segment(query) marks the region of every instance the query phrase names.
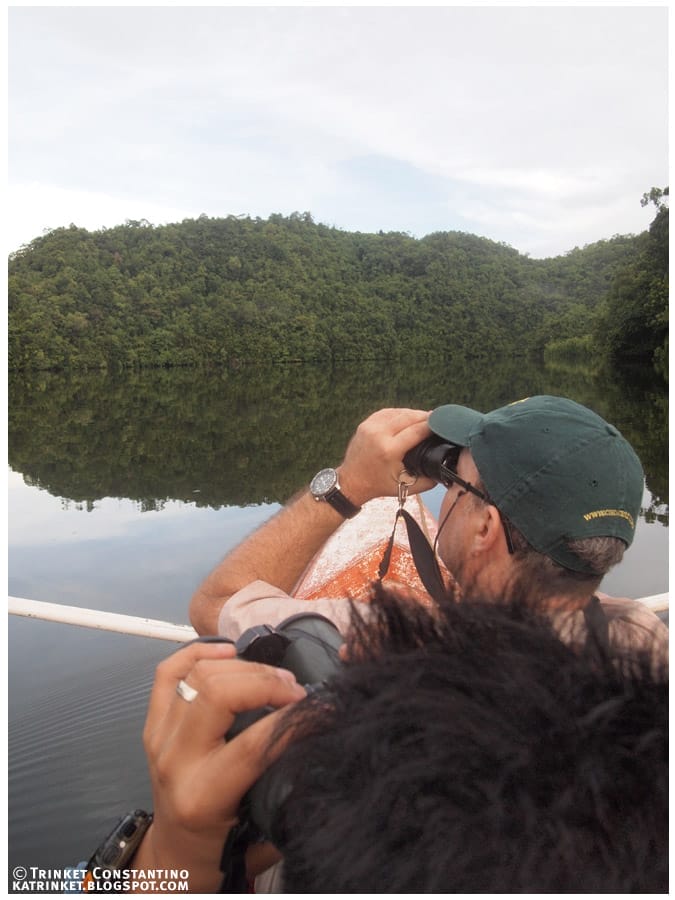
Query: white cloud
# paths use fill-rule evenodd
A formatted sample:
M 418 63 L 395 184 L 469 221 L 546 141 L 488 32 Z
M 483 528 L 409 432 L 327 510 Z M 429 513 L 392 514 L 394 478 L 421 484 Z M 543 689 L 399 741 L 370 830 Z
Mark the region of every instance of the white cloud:
M 354 230 L 398 229 L 420 234 L 440 228 L 474 230 L 493 222 L 486 236 L 507 241 L 523 251 L 562 252 L 572 245 L 646 227 L 648 220 L 638 202 L 644 190 L 667 183 L 667 9 L 652 7 L 277 7 L 38 8 L 10 9 L 10 183 L 18 187 L 10 200 L 22 242 L 49 225 L 87 224 L 97 216 L 109 226 L 133 217 L 163 222 L 205 212 L 214 215 L 311 210 L 317 219 Z M 368 157 L 383 160 L 383 174 L 372 174 L 369 209 L 346 206 L 351 162 Z M 437 197 L 426 199 L 429 218 L 400 181 L 387 184 L 386 161 L 397 163 L 396 176 L 414 186 L 424 177 Z M 41 186 L 25 210 L 18 208 L 32 182 Z M 444 204 L 449 212 L 446 223 L 433 218 Z
M 10 251 L 41 235 L 43 231 L 72 224 L 92 230 L 123 223 L 127 219 L 146 219 L 153 224 L 179 221 L 195 214 L 172 207 L 158 205 L 138 197 L 129 197 L 102 192 L 69 189 L 34 182 L 26 184 L 20 183 L 9 186 L 7 192 L 9 206 L 12 211 Z

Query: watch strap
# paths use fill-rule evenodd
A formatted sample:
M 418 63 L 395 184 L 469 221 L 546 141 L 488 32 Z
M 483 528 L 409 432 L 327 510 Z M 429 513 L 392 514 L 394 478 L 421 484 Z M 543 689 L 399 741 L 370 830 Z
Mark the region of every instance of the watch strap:
M 87 873 L 85 877 L 86 890 L 92 892 L 100 892 L 99 876 L 101 872 L 114 876 L 117 872 L 117 879 L 121 879 L 122 874 L 129 866 L 145 834 L 152 823 L 153 815 L 140 809 L 136 809 L 120 818 L 111 832 L 94 852 L 87 865 Z M 121 882 L 117 888 L 107 889 L 103 892 L 124 892 Z
M 324 499 L 328 503 L 345 518 L 353 518 L 361 511 L 361 507 L 354 505 L 341 491 L 337 486 L 325 495 Z

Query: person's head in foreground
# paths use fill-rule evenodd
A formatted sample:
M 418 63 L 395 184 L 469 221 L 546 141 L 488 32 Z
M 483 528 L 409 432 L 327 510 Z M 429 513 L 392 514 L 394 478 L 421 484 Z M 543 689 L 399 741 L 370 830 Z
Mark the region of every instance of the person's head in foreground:
M 667 682 L 639 652 L 610 651 L 594 638 L 572 650 L 558 639 L 546 620 L 519 606 L 472 603 L 448 604 L 435 615 L 381 591 L 366 627 L 357 618 L 349 645 L 349 660 L 326 693 L 309 696 L 289 713 L 295 736 L 276 765 L 293 786 L 276 822 L 274 837 L 284 856 L 285 892 L 656 892 L 668 890 Z

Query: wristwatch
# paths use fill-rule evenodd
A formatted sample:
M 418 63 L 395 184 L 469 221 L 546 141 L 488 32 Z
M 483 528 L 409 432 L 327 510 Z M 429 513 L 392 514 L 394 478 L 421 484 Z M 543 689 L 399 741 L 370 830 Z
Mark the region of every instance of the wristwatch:
M 108 893 L 125 892 L 123 881 L 123 873 L 129 866 L 139 846 L 153 819 L 153 814 L 137 809 L 120 818 L 113 829 L 94 852 L 87 865 L 85 880 L 85 890 L 92 892 L 104 892 Z
M 345 518 L 352 518 L 360 512 L 361 508 L 351 503 L 341 491 L 338 479 L 338 472 L 333 468 L 324 468 L 315 475 L 310 484 L 310 491 L 315 500 L 327 502 Z

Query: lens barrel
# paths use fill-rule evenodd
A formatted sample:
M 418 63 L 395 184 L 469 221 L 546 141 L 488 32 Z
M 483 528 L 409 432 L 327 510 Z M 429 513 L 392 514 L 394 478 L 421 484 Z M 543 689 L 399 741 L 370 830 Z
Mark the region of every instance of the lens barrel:
M 306 687 L 308 694 L 322 691 L 328 681 L 340 668 L 339 650 L 344 641 L 334 623 L 317 613 L 300 613 L 286 619 L 276 627 L 265 625 L 255 626 L 245 631 L 236 643 L 238 657 L 280 667 L 293 672 L 298 682 Z M 241 823 L 246 822 L 258 832 L 272 838 L 277 813 L 291 788 L 275 766 L 271 766 L 252 787 L 246 795 L 239 813 Z M 238 713 L 225 737 L 229 741 L 255 722 L 272 712 L 274 708 L 266 706 L 261 708 Z

